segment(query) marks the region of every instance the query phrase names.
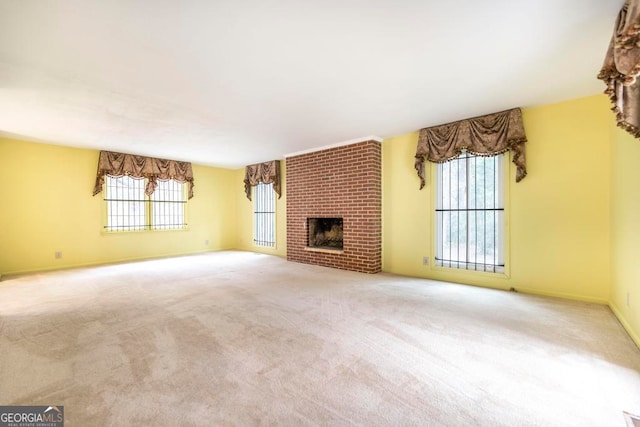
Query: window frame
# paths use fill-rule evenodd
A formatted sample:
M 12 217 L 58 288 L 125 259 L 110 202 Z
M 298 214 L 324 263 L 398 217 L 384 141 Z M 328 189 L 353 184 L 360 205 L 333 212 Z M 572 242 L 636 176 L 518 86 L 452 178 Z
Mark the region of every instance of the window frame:
M 252 188 L 252 244 L 256 247 L 266 249 L 276 249 L 277 245 L 277 200 L 275 191 L 273 188 L 273 183 L 267 184 L 260 182 Z M 272 235 L 272 240 L 264 240 L 258 239 L 259 235 L 259 224 L 265 225 L 265 220 L 259 220 L 257 214 L 264 215 L 271 215 L 271 224 L 266 225 L 267 229 L 266 233 Z M 264 202 L 261 197 L 268 194 L 269 200 Z M 258 209 L 270 209 L 272 206 L 272 210 L 258 211 Z M 258 194 L 258 191 L 263 191 L 262 195 Z M 260 202 L 264 205 L 259 206 Z
M 129 175 L 125 175 L 120 177 L 114 177 L 107 174 L 106 173 L 102 199 L 103 207 L 102 234 L 114 234 L 148 232 L 169 231 L 184 231 L 189 229 L 187 212 L 188 212 L 187 206 L 188 202 L 187 195 L 188 190 L 186 182 L 182 183 L 173 179 L 167 180 L 158 180 L 156 189 L 152 195 L 145 195 L 144 190 L 149 181 L 148 178 L 136 178 Z M 113 187 L 110 182 L 111 179 L 122 179 L 124 178 L 142 182 L 142 188 L 141 192 L 142 198 L 138 199 L 122 199 L 125 201 L 142 204 L 144 212 L 142 213 L 143 223 L 138 225 L 120 227 L 110 224 L 110 202 L 118 202 L 118 198 L 112 198 L 110 193 Z M 182 206 L 182 224 L 175 226 L 168 226 L 165 224 L 158 224 L 156 219 L 158 215 L 157 210 L 160 203 L 178 204 Z M 157 191 L 168 182 L 172 182 L 180 185 L 180 200 L 170 200 L 158 199 L 156 198 L 164 193 Z
M 427 163 L 431 169 L 430 173 L 431 177 L 431 194 L 432 204 L 429 208 L 431 220 L 431 235 L 430 242 L 432 262 L 429 263 L 429 268 L 436 271 L 448 273 L 461 276 L 474 275 L 481 277 L 493 276 L 497 278 L 510 278 L 510 182 L 509 177 L 512 173 L 513 166 L 510 161 L 511 156 L 509 152 L 504 152 L 502 156 L 502 160 L 498 162 L 500 180 L 498 180 L 503 201 L 503 227 L 498 231 L 502 233 L 502 254 L 504 267 L 492 271 L 493 269 L 485 271 L 481 268 L 477 269 L 442 265 L 437 261 L 438 243 L 438 216 L 436 210 L 438 207 L 438 200 L 440 195 L 438 170 L 440 165 L 436 163 Z M 466 261 L 458 261 L 462 264 L 466 264 Z

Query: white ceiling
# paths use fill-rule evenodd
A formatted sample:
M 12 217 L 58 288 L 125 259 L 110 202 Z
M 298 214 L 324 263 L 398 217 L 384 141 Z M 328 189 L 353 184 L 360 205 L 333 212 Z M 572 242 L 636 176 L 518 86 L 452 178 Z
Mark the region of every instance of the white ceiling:
M 284 154 L 373 135 L 385 138 L 434 125 L 518 106 L 529 107 L 600 93 L 604 87 L 597 77 L 622 0 L 461 0 L 439 1 L 417 0 L 201 0 L 0 0 L 0 132 L 38 141 L 192 161 L 199 164 L 232 167 L 281 158 Z

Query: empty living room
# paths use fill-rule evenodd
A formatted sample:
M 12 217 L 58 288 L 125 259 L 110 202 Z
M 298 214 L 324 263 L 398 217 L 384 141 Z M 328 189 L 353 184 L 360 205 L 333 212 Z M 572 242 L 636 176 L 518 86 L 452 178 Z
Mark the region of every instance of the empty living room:
M 640 427 L 640 0 L 566 0 L 463 2 L 387 1 L 326 2 L 161 0 L 157 1 L 0 0 L 0 427 L 127 426 L 601 426 Z

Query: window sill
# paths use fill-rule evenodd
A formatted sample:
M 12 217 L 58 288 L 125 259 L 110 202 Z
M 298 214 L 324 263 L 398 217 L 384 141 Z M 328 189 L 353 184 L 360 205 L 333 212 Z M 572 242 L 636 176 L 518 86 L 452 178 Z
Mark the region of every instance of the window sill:
M 148 229 L 134 230 L 114 231 L 102 229 L 101 231 L 101 235 L 107 235 L 111 236 L 116 235 L 122 235 L 139 234 L 163 232 L 182 232 L 190 230 L 189 226 L 184 228 L 174 229 Z
M 444 273 L 448 275 L 470 276 L 483 277 L 487 278 L 487 277 L 499 279 L 509 279 L 510 275 L 506 267 L 505 267 L 503 271 L 498 271 L 498 272 L 478 270 L 468 269 L 454 268 L 438 265 L 437 264 L 432 266 L 432 271 L 439 273 Z
M 272 246 L 260 245 L 254 243 L 253 246 L 256 250 L 257 249 L 268 251 L 275 251 L 277 250 L 277 246 L 275 245 Z

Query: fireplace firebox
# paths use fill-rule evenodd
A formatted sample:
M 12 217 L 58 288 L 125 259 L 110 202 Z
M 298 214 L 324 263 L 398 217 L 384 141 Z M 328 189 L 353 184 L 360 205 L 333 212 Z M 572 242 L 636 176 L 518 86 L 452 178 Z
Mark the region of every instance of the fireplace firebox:
M 308 247 L 315 248 L 343 250 L 343 218 L 307 218 L 308 242 Z

